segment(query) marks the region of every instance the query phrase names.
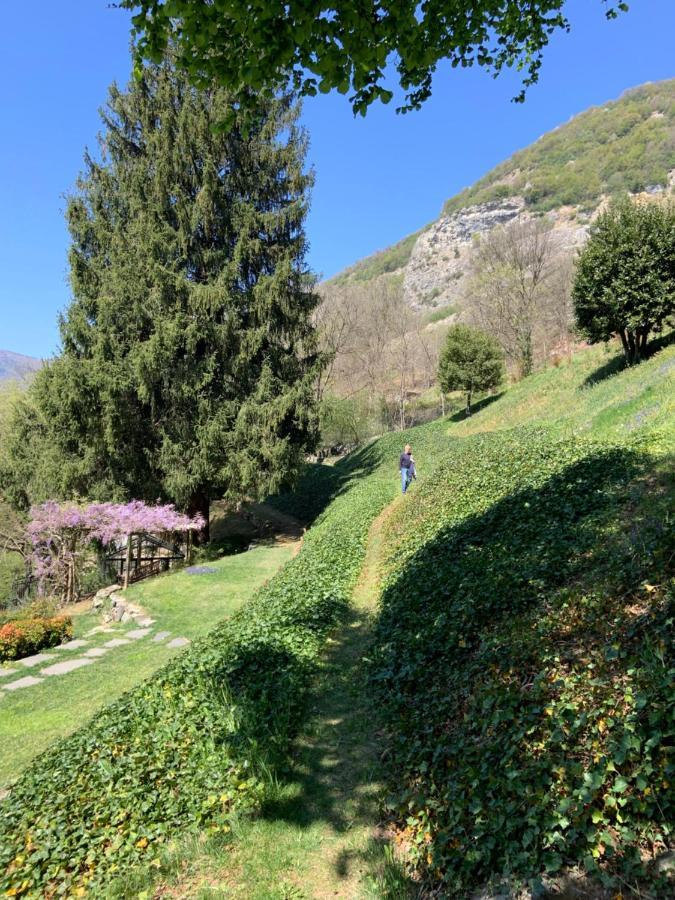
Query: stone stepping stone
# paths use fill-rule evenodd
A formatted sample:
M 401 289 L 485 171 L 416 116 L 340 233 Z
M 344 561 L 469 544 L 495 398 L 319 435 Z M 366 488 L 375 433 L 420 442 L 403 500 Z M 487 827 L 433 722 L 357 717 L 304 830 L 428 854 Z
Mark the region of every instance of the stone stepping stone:
M 184 637 L 177 637 L 170 641 L 166 646 L 170 648 L 177 648 L 185 646 L 189 644 L 190 640 Z
M 214 567 L 206 565 L 194 565 L 196 566 L 191 566 L 184 569 L 184 572 L 189 575 L 203 575 L 214 574 L 218 572 L 218 569 Z
M 144 617 L 137 620 L 138 624 L 143 627 L 147 627 L 155 624 L 155 620 L 148 617 Z
M 103 646 L 109 648 L 113 648 L 125 645 L 131 642 L 130 641 L 122 638 L 115 638 L 105 643 Z
M 157 633 L 152 638 L 153 642 L 161 642 L 166 638 L 170 636 L 171 632 L 167 631 L 161 631 Z
M 106 626 L 97 626 L 87 632 L 85 636 L 91 636 L 100 633 L 111 633 L 115 631 L 115 627 L 104 625 Z
M 10 690 L 12 691 L 41 683 L 43 679 L 32 676 L 26 676 L 14 682 L 3 684 L 4 690 Z
M 51 660 L 55 658 L 52 654 L 41 654 L 39 653 L 17 661 L 22 665 L 26 667 L 32 667 Z
M 90 658 L 95 658 L 100 657 L 104 655 L 108 652 L 110 648 L 104 647 L 96 647 L 85 651 L 84 656 Z
M 65 674 L 76 669 L 92 664 L 95 660 L 91 659 L 77 658 L 60 662 L 41 670 L 40 674 L 49 676 Z
M 5 669 L 0 668 L 0 678 L 15 674 L 18 670 L 9 668 Z
M 140 628 L 138 629 L 133 629 L 129 631 L 125 632 L 125 637 L 134 640 L 138 640 L 148 635 L 152 630 L 148 628 Z
M 80 639 L 75 639 L 60 645 L 55 649 L 64 650 L 70 650 L 79 649 L 85 646 L 87 646 L 88 642 L 84 640 Z

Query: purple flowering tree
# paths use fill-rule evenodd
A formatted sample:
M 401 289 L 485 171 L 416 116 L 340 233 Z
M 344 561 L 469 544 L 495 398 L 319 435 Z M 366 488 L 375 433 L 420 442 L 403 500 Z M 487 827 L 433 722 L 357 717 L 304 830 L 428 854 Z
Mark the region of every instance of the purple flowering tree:
M 150 506 L 140 501 L 132 501 L 126 504 L 106 503 L 83 504 L 48 501 L 31 509 L 31 518 L 26 530 L 28 539 L 32 547 L 32 564 L 42 593 L 50 592 L 60 597 L 61 602 L 71 602 L 78 596 L 80 579 L 95 544 L 106 547 L 130 540 L 131 535 L 139 533 L 163 534 L 198 531 L 205 526 L 202 516 L 190 517 L 178 512 L 173 505 Z

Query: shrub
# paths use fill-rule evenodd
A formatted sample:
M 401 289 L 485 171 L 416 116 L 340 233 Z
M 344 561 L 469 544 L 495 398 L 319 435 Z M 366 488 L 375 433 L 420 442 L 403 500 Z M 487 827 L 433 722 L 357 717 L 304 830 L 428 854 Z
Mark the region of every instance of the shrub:
M 46 648 L 55 646 L 72 637 L 72 620 L 67 617 L 56 617 L 54 618 L 42 618 L 18 619 L 8 622 L 0 627 L 0 660 L 11 660 L 23 658 Z
M 496 339 L 478 329 L 462 324 L 450 326 L 440 357 L 438 375 L 440 385 L 443 392 L 462 391 L 466 394 L 466 417 L 471 415 L 471 403 L 474 393 L 487 391 L 496 388 L 503 380 L 505 375 L 504 356 L 503 350 Z
M 578 260 L 573 290 L 576 318 L 580 332 L 592 343 L 607 341 L 616 333 L 620 335 L 628 363 L 634 363 L 645 357 L 648 338 L 651 332 L 660 330 L 665 320 L 675 312 L 675 204 L 653 201 L 640 203 L 626 199 L 612 205 L 599 216 L 591 231 L 591 235 Z

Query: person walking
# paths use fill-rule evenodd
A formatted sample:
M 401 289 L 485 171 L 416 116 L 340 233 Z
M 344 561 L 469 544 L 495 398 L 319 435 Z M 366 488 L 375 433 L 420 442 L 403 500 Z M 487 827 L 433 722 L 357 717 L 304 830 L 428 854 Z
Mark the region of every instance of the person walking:
M 411 479 L 412 453 L 412 449 L 410 445 L 406 444 L 403 452 L 400 456 L 400 469 L 401 475 L 402 493 L 405 494 Z

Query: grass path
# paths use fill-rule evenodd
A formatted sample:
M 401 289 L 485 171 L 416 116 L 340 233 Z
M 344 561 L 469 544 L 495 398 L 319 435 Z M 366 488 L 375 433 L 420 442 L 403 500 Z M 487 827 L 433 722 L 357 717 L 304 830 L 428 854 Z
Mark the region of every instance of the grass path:
M 379 773 L 381 749 L 376 730 L 376 715 L 369 702 L 364 661 L 370 642 L 370 629 L 378 594 L 378 564 L 381 540 L 381 527 L 393 504 L 372 525 L 362 574 L 354 592 L 350 620 L 330 641 L 325 664 L 315 689 L 315 700 L 307 727 L 296 743 L 293 767 L 284 778 L 276 799 L 258 819 L 243 822 L 234 828 L 233 841 L 225 846 L 194 845 L 180 850 L 176 877 L 155 891 L 154 897 L 230 898 L 234 900 L 320 900 L 327 898 L 400 897 L 409 895 L 390 860 L 385 836 L 378 829 L 380 790 Z

